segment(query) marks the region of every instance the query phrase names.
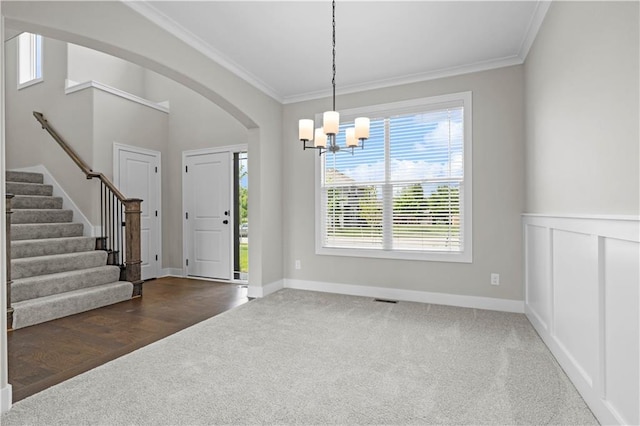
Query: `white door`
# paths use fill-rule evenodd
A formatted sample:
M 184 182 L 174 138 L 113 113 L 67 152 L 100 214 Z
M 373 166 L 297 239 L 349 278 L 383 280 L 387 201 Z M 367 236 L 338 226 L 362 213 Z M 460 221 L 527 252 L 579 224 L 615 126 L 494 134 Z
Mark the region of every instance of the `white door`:
M 187 275 L 227 280 L 231 278 L 231 231 L 232 227 L 230 179 L 230 156 L 229 152 L 195 155 L 189 155 L 185 157 L 184 179 L 183 183 L 184 193 L 185 215 L 186 261 Z
M 114 178 L 116 185 L 127 198 L 138 198 L 143 200 L 141 204 L 141 272 L 143 280 L 154 278 L 158 276 L 160 252 L 160 202 L 159 198 L 160 178 L 160 153 L 155 151 L 149 151 L 123 145 L 115 144 L 115 160 L 116 172 Z

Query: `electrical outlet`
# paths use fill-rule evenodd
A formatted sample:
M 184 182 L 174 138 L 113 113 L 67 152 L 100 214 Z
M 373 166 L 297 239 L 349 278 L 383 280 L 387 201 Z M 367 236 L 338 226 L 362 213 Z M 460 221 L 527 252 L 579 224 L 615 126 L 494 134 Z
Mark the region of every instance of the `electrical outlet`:
M 295 268 L 296 270 L 300 270 L 301 268 L 301 261 L 299 260 L 295 260 Z
M 491 285 L 498 286 L 500 283 L 500 275 L 497 273 L 491 273 Z

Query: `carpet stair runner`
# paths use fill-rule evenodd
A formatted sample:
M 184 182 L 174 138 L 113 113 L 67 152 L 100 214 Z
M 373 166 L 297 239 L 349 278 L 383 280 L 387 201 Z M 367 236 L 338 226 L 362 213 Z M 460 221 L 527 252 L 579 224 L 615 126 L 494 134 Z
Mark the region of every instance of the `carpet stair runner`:
M 20 172 L 6 172 L 6 191 L 15 195 L 12 201 L 11 249 L 12 285 L 12 305 L 14 309 L 13 329 L 17 329 L 131 299 L 133 290 L 132 283 L 119 280 L 120 270 L 118 266 L 107 265 L 107 252 L 95 249 L 96 237 L 83 237 L 83 224 L 72 222 L 74 212 L 62 209 L 62 198 L 52 196 L 53 186 L 43 184 L 43 175 L 38 173 Z

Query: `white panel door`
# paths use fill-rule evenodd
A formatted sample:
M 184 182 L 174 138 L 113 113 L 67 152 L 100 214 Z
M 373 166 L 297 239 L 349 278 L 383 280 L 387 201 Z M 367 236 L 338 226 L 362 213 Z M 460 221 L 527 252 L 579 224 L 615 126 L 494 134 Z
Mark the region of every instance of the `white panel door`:
M 117 151 L 119 176 L 115 179 L 119 184 L 119 189 L 128 198 L 138 198 L 143 200 L 141 204 L 141 273 L 144 280 L 158 277 L 160 231 L 159 211 L 160 209 L 158 191 L 160 183 L 160 153 L 148 152 L 137 152 L 121 147 Z
M 228 152 L 186 156 L 185 161 L 184 185 L 186 234 L 187 242 L 187 275 L 220 279 L 231 279 L 231 225 L 230 156 Z

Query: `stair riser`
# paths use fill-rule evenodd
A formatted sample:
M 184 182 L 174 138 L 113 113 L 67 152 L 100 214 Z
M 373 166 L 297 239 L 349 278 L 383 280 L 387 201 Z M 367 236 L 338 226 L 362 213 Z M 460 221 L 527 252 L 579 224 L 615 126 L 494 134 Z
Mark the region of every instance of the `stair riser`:
M 5 177 L 6 175 L 6 182 L 15 182 L 34 183 L 43 184 L 43 176 L 41 173 L 25 172 L 11 171 L 7 171 Z
M 120 268 L 116 266 L 104 266 L 104 267 L 75 271 L 64 273 L 14 280 L 11 288 L 12 292 L 12 303 L 81 289 L 111 283 L 119 280 Z
M 12 200 L 12 209 L 61 209 L 63 205 L 63 201 L 61 197 L 35 196 L 15 196 Z
M 86 311 L 131 299 L 134 286 L 128 282 L 116 282 L 113 283 L 47 297 L 20 302 L 13 304 L 14 312 L 13 328 L 17 329 Z
M 46 238 L 78 237 L 83 235 L 83 225 L 79 223 L 67 223 L 65 224 L 21 224 L 11 225 L 11 235 L 12 241 L 27 240 Z
M 29 195 L 48 196 L 52 196 L 53 191 L 53 187 L 50 185 L 35 184 L 27 183 L 20 183 L 6 182 L 6 192 L 11 194 L 18 195 Z
M 67 223 L 72 221 L 73 217 L 73 211 L 69 210 L 19 210 L 17 209 L 13 211 L 11 219 L 13 224 L 42 223 Z
M 105 265 L 106 261 L 107 253 L 102 251 L 94 251 L 82 253 L 49 257 L 38 257 L 12 260 L 11 264 L 12 268 L 12 278 L 17 279 L 82 269 L 92 268 Z
M 95 249 L 96 242 L 94 237 L 73 237 L 71 238 L 62 238 L 33 240 L 13 241 L 11 244 L 11 259 L 17 259 L 31 257 L 51 255 L 91 251 Z

